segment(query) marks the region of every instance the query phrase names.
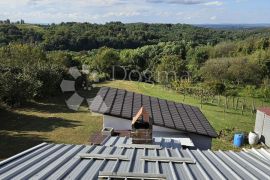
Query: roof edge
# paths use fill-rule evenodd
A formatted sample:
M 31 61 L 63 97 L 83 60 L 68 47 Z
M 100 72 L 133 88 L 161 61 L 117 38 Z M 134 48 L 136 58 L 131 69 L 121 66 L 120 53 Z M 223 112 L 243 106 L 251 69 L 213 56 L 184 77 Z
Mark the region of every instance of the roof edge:
M 48 144 L 49 143 L 44 142 L 35 146 L 20 153 L 10 157 L 0 162 L 0 166 L 1 166 L 20 157 L 32 152 L 33 151 L 34 151 Z

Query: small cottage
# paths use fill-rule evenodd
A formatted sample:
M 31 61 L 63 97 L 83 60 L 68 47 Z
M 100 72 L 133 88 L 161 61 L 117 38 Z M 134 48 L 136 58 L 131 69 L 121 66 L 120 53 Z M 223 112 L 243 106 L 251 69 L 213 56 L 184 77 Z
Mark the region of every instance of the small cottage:
M 98 113 L 103 115 L 103 128 L 112 128 L 116 131 L 126 131 L 135 132 L 134 123 L 138 123 L 141 116 L 146 118 L 142 118 L 147 121 L 151 129 L 152 137 L 178 138 L 179 139 L 184 138 L 186 143 L 192 141 L 193 148 L 206 149 L 211 149 L 212 139 L 213 138 L 217 137 L 217 134 L 209 122 L 198 107 L 188 105 L 144 95 L 120 89 L 106 87 L 102 87 L 97 94 L 92 103 L 90 109 L 91 107 L 92 112 Z M 145 132 L 150 129 L 144 129 Z

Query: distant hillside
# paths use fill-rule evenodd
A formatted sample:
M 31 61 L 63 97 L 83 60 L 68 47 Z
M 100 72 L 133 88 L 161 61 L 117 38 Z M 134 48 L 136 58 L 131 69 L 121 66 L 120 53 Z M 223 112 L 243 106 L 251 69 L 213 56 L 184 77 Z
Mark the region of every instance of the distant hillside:
M 195 26 L 199 27 L 215 29 L 224 29 L 229 30 L 246 29 L 255 29 L 270 28 L 270 24 L 201 24 L 199 25 L 195 25 Z
M 124 24 L 120 22 L 113 22 L 104 24 L 76 23 L 70 22 L 72 23 L 66 23 L 47 25 L 19 24 L 0 24 L 0 45 L 6 45 L 13 42 L 26 43 L 32 43 L 39 44 L 47 50 L 65 50 L 78 51 L 96 49 L 105 46 L 117 49 L 132 49 L 148 45 L 157 44 L 160 42 L 168 42 L 170 41 L 183 42 L 193 47 L 200 45 L 214 45 L 223 41 L 228 41 L 241 40 L 251 36 L 269 36 L 270 32 L 270 29 L 222 29 L 213 29 L 183 24 L 150 24 L 142 23 Z

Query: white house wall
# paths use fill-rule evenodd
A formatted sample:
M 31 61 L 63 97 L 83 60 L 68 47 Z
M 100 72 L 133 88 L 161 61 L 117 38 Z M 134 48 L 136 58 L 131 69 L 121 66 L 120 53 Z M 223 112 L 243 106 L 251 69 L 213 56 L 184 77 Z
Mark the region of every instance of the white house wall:
M 106 115 L 104 115 L 103 126 L 104 127 L 111 127 L 115 129 L 113 130 L 131 130 L 131 120 L 124 119 Z M 201 150 L 211 149 L 212 139 L 211 137 L 204 136 L 191 133 L 188 133 L 188 135 L 196 148 L 203 149 Z M 178 130 L 153 125 L 153 136 L 162 137 L 166 137 L 170 136 L 171 133 L 177 133 L 181 134 L 184 133 Z
M 112 116 L 104 115 L 103 126 L 104 127 L 111 127 L 115 129 L 113 130 L 131 130 L 131 121 L 130 121 L 126 119 L 114 117 Z M 174 132 L 179 133 L 180 131 L 178 130 L 167 128 L 159 126 L 153 125 L 153 131 L 156 132 Z
M 263 127 L 265 114 L 262 112 L 258 110 L 256 114 L 256 119 L 254 131 L 261 137 L 263 131 Z
M 261 141 L 265 143 L 266 145 L 270 147 L 270 116 L 266 115 L 265 113 L 258 110 L 256 116 L 256 121 L 254 130 L 260 137 Z
M 264 125 L 262 135 L 263 140 L 265 144 L 269 147 L 270 147 L 270 116 L 266 115 L 265 116 L 264 121 Z
M 115 129 L 113 130 L 131 130 L 131 121 L 121 118 L 114 117 L 112 116 L 104 115 L 103 120 L 103 127 L 111 127 Z

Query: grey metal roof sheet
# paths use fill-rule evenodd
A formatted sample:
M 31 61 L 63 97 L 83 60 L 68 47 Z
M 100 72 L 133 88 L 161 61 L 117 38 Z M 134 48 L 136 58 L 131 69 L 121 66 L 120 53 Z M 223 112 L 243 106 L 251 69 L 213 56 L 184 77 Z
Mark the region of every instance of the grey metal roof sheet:
M 203 135 L 213 137 L 217 137 L 217 134 L 211 125 L 203 114 L 198 107 L 188 105 L 165 100 L 154 97 L 144 95 L 120 89 L 113 88 L 107 87 L 102 87 L 99 91 L 91 104 L 90 109 L 94 112 L 113 116 L 131 120 L 133 116 L 137 113 L 140 107 L 144 106 L 149 113 L 153 121 L 154 125 L 156 125 L 179 130 Z
M 163 148 L 182 148 L 182 144 L 184 146 L 189 146 L 194 147 L 194 145 L 190 138 L 187 136 L 181 135 L 179 135 L 172 138 L 173 137 L 153 137 L 153 145 L 155 145 L 159 146 Z M 132 138 L 128 137 L 110 136 L 108 136 L 101 144 L 101 145 L 108 146 L 117 146 L 125 144 L 125 145 L 132 144 Z
M 161 177 L 165 176 L 168 179 L 270 179 L 270 159 L 262 159 L 252 155 L 252 150 L 239 152 L 227 151 L 219 151 L 215 152 L 210 150 L 205 151 L 174 148 L 151 149 L 145 148 L 124 148 L 104 146 L 76 145 L 52 144 L 44 143 L 40 145 L 4 161 L 0 162 L 0 179 L 98 179 L 98 176 L 104 174 L 125 176 L 157 176 Z M 106 157 L 106 155 L 117 156 L 121 155 L 129 158 L 129 160 L 116 159 L 116 160 L 99 158 L 81 159 L 79 155 L 82 153 L 99 154 Z M 146 158 L 142 159 L 143 155 L 149 158 L 154 157 L 165 158 L 170 156 L 169 161 L 151 161 Z M 186 158 L 193 159 L 196 163 L 183 163 L 172 160 L 177 159 Z M 262 149 L 257 151 L 265 153 L 269 156 L 270 154 L 268 150 Z
M 163 148 L 180 148 L 182 147 L 181 140 L 180 138 L 167 138 L 157 137 L 153 137 L 153 145 L 155 145 L 159 146 Z M 126 137 L 113 136 L 104 140 L 101 145 L 108 146 L 119 146 L 125 144 L 123 145 L 128 145 L 132 144 L 132 138 Z

